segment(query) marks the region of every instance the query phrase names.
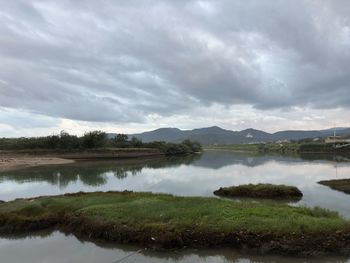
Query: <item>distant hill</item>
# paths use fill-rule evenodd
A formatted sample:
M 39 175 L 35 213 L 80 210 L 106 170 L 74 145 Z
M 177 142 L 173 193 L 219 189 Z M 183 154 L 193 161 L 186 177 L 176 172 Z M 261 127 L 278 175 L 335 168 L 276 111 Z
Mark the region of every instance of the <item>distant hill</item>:
M 144 142 L 156 141 L 179 142 L 188 139 L 200 142 L 205 145 L 208 144 L 233 144 L 248 143 L 271 142 L 281 140 L 298 140 L 312 138 L 325 137 L 333 135 L 333 129 L 319 130 L 293 130 L 281 131 L 274 133 L 268 133 L 260 130 L 252 129 L 252 128 L 239 131 L 226 130 L 216 126 L 209 127 L 190 130 L 181 130 L 177 128 L 162 128 L 137 134 L 128 134 L 129 138 L 134 137 L 141 139 Z M 344 135 L 342 136 L 350 135 L 350 128 L 337 128 L 337 135 Z M 109 138 L 114 136 L 117 134 L 108 134 Z

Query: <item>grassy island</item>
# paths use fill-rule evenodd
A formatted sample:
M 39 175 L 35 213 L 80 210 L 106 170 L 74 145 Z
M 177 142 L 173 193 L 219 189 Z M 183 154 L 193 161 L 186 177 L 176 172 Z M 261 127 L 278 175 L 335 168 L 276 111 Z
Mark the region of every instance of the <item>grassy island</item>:
M 252 249 L 261 252 L 265 252 L 300 255 L 305 254 L 350 254 L 350 222 L 340 217 L 337 213 L 318 208 L 311 209 L 307 208 L 293 207 L 283 204 L 270 204 L 246 201 L 237 202 L 215 198 L 193 197 L 180 197 L 164 194 L 125 192 L 97 192 L 93 193 L 82 193 L 27 199 L 19 199 L 10 202 L 0 203 L 0 234 L 19 233 L 44 229 L 56 229 L 94 240 L 105 240 L 123 243 L 133 243 L 151 247 L 173 248 L 192 247 L 230 247 Z
M 291 186 L 282 185 L 264 184 L 248 184 L 246 185 L 235 186 L 227 187 L 222 187 L 214 192 L 215 195 L 229 197 L 239 197 L 260 198 L 283 199 L 300 199 L 303 195 L 301 191 L 297 187 Z
M 332 189 L 343 192 L 347 194 L 350 194 L 350 179 L 339 179 L 335 180 L 326 180 L 318 182 L 318 183 L 329 187 Z

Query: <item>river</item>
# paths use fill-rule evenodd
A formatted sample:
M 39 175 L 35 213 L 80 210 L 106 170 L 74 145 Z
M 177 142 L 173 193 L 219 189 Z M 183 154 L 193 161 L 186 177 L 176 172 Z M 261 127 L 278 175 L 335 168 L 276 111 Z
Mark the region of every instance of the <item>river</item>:
M 350 219 L 350 196 L 317 183 L 322 180 L 350 178 L 350 163 L 347 159 L 336 156 L 319 156 L 311 155 L 301 156 L 260 155 L 251 153 L 237 153 L 229 151 L 206 151 L 202 155 L 180 158 L 142 160 L 138 159 L 85 162 L 56 166 L 45 166 L 0 173 L 0 200 L 12 200 L 16 198 L 61 194 L 69 192 L 88 191 L 126 190 L 159 192 L 187 196 L 213 196 L 213 191 L 222 186 L 227 186 L 251 183 L 265 183 L 284 184 L 297 186 L 305 195 L 299 202 L 290 205 L 307 206 L 312 207 L 317 206 L 337 211 L 344 217 Z M 55 262 L 114 262 L 127 256 L 122 262 L 301 262 L 350 262 L 347 258 L 307 259 L 283 257 L 269 255 L 260 256 L 248 255 L 232 250 L 224 249 L 216 250 L 184 250 L 172 252 L 160 252 L 145 250 L 139 247 L 132 247 L 114 246 L 110 244 L 96 244 L 86 241 L 78 240 L 72 235 L 67 236 L 59 232 L 51 233 L 35 233 L 35 235 L 4 237 L 0 238 L 0 262 L 34 262 L 38 263 Z

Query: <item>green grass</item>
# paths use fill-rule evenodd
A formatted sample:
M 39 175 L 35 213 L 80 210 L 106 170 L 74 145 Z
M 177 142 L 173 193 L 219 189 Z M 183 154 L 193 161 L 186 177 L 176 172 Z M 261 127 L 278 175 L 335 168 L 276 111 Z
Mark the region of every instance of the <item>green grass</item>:
M 97 193 L 39 198 L 30 200 L 18 200 L 0 204 L 0 218 L 7 220 L 14 218 L 18 221 L 27 222 L 31 220 L 39 220 L 48 217 L 62 218 L 69 216 L 89 218 L 97 222 L 112 224 L 119 226 L 127 226 L 135 230 L 170 231 L 185 231 L 189 229 L 198 233 L 204 232 L 209 233 L 215 232 L 226 233 L 245 231 L 252 233 L 271 233 L 275 235 L 293 234 L 333 233 L 337 231 L 350 231 L 350 223 L 334 212 L 318 208 L 311 209 L 302 207 L 292 207 L 285 204 L 262 203 L 247 201 L 236 202 L 214 198 L 194 197 L 179 197 L 163 194 L 141 193 Z
M 246 184 L 248 185 L 243 185 L 220 188 L 213 193 L 219 196 L 238 197 L 264 198 L 275 198 L 279 199 L 290 198 L 298 198 L 300 199 L 303 195 L 301 191 L 297 187 L 291 186 L 282 185 L 264 184 Z

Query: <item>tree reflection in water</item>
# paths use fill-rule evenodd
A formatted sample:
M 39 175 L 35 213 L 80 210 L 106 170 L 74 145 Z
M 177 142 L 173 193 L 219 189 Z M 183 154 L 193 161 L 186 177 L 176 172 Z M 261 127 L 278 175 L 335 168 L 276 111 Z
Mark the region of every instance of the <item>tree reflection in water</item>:
M 165 158 L 141 159 L 109 160 L 89 161 L 77 162 L 72 164 L 49 166 L 34 167 L 21 170 L 4 172 L 0 173 L 0 183 L 7 181 L 14 181 L 18 183 L 35 182 L 46 182 L 53 185 L 57 185 L 61 188 L 64 188 L 72 182 L 81 181 L 84 185 L 93 186 L 98 186 L 106 184 L 108 175 L 112 174 L 119 179 L 123 179 L 129 176 L 134 176 L 140 173 L 143 169 L 147 168 L 154 169 L 172 167 L 176 167 L 182 165 L 189 165 L 195 160 L 200 158 L 200 155 L 188 155 L 188 156 Z

